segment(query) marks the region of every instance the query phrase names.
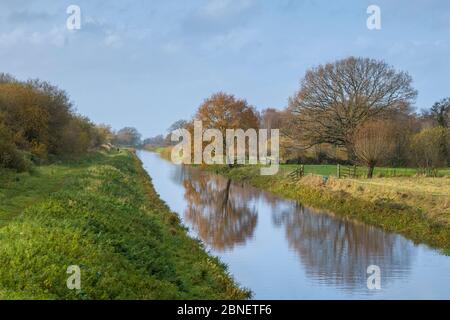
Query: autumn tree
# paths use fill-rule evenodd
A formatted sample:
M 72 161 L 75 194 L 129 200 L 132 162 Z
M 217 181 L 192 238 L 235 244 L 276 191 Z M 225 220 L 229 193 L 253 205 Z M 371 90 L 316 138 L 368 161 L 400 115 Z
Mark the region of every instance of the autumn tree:
M 82 116 L 72 117 L 67 125 L 63 128 L 62 132 L 62 136 L 66 144 L 62 150 L 64 155 L 79 156 L 83 154 L 88 151 L 91 145 L 92 132 L 90 130 L 90 125 Z
M 5 125 L 3 121 L 4 115 L 0 112 L 0 167 L 9 168 L 15 169 L 19 171 L 24 171 L 28 169 L 29 165 L 28 161 L 24 157 L 17 148 L 13 141 L 13 134 L 9 128 Z
M 186 129 L 192 133 L 194 129 L 194 121 L 201 121 L 203 130 L 212 129 L 218 130 L 222 136 L 221 145 L 228 147 L 226 137 L 226 129 L 241 129 L 245 131 L 249 129 L 258 129 L 259 125 L 259 115 L 253 106 L 249 105 L 246 100 L 237 98 L 233 95 L 222 92 L 219 92 L 204 100 L 198 109 L 192 121 L 186 125 Z M 204 145 L 209 144 L 205 140 Z M 215 141 L 216 137 L 212 140 Z
M 383 118 L 394 112 L 405 112 L 418 94 L 412 87 L 412 78 L 406 73 L 397 71 L 392 67 L 384 62 L 371 59 L 350 57 L 336 62 L 318 66 L 306 72 L 299 91 L 289 100 L 289 110 L 292 115 L 292 124 L 298 129 L 296 139 L 301 141 L 304 148 L 324 143 L 346 148 L 351 157 L 354 153 L 354 145 L 353 138 L 358 127 L 367 121 Z
M 375 166 L 378 165 L 389 158 L 394 149 L 394 143 L 391 138 L 394 131 L 391 123 L 379 120 L 375 121 L 367 122 L 360 126 L 356 131 L 353 139 L 354 143 L 354 149 L 357 159 L 364 165 L 368 167 L 368 172 L 367 177 L 372 179 Z
M 46 161 L 50 158 L 58 158 L 82 154 L 102 143 L 103 139 L 92 122 L 88 118 L 77 115 L 73 110 L 72 104 L 66 92 L 44 81 L 39 80 L 19 81 L 7 74 L 0 74 L 0 110 L 2 133 L 2 152 L 0 152 L 0 166 L 18 169 L 23 168 L 26 161 L 25 154 L 36 163 Z
M 254 107 L 249 105 L 246 100 L 237 98 L 233 95 L 219 92 L 206 99 L 199 108 L 194 118 L 196 120 L 202 121 L 203 129 L 219 129 L 225 137 L 226 129 L 241 129 L 245 130 L 251 128 L 257 129 L 259 126 L 259 121 L 258 114 Z
M 63 134 L 64 129 L 76 115 L 73 109 L 73 106 L 68 95 L 65 91 L 58 88 L 45 81 L 37 80 L 31 80 L 26 83 L 29 88 L 39 93 L 40 101 L 40 107 L 48 116 L 47 128 L 48 136 L 48 152 L 54 155 L 61 156 L 67 149 L 67 143 L 64 139 Z

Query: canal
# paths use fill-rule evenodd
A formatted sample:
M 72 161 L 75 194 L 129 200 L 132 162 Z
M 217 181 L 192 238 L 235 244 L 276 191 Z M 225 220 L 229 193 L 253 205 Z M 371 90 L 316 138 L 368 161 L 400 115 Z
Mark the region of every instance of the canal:
M 184 166 L 179 166 L 160 158 L 158 154 L 140 150 L 138 154 L 151 178 L 156 190 L 173 211 L 177 212 L 192 236 L 201 239 L 208 250 L 228 265 L 230 272 L 238 283 L 252 290 L 255 299 L 450 299 L 450 258 L 422 244 L 415 244 L 402 236 L 384 231 L 368 225 L 306 207 L 294 201 L 286 200 L 248 185 L 233 182 L 221 176 Z M 369 289 L 367 283 L 369 266 L 378 266 L 380 271 L 381 289 Z

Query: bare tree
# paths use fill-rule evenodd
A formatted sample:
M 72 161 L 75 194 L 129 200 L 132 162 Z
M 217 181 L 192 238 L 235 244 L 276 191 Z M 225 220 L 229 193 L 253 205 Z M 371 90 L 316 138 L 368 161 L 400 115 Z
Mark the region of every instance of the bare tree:
M 176 121 L 168 128 L 167 132 L 172 133 L 174 131 L 180 130 L 185 128 L 188 122 L 189 121 L 183 120 L 185 119 L 181 119 Z
M 333 63 L 319 66 L 308 71 L 302 81 L 300 90 L 289 100 L 289 110 L 293 116 L 291 125 L 298 129 L 294 138 L 301 141 L 302 145 L 307 148 L 318 144 L 326 143 L 346 148 L 351 157 L 354 153 L 353 137 L 358 127 L 366 121 L 385 117 L 391 113 L 406 112 L 418 93 L 411 87 L 412 79 L 406 72 L 396 72 L 393 68 L 384 62 L 371 59 L 350 57 Z
M 358 128 L 353 139 L 354 141 L 354 147 L 355 155 L 362 164 L 368 167 L 368 172 L 367 177 L 372 179 L 375 166 L 379 164 L 390 157 L 394 149 L 394 142 L 391 138 L 394 132 L 394 131 L 390 123 L 379 121 L 375 121 L 371 122 L 367 122 Z

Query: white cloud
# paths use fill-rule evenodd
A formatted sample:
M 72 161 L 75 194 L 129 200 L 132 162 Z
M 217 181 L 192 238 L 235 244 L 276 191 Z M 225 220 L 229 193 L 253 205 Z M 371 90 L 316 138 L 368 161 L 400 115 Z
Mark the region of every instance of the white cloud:
M 0 47 L 6 48 L 13 47 L 19 45 L 50 45 L 58 47 L 61 47 L 65 45 L 67 36 L 64 28 L 57 28 L 55 27 L 47 31 L 36 31 L 26 30 L 19 28 L 13 29 L 12 31 L 0 33 Z

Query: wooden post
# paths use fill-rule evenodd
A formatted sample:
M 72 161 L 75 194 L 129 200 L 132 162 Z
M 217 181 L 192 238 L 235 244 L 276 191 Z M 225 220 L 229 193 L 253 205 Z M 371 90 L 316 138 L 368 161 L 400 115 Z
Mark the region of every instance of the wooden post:
M 339 180 L 340 176 L 340 164 L 337 164 L 337 177 Z

